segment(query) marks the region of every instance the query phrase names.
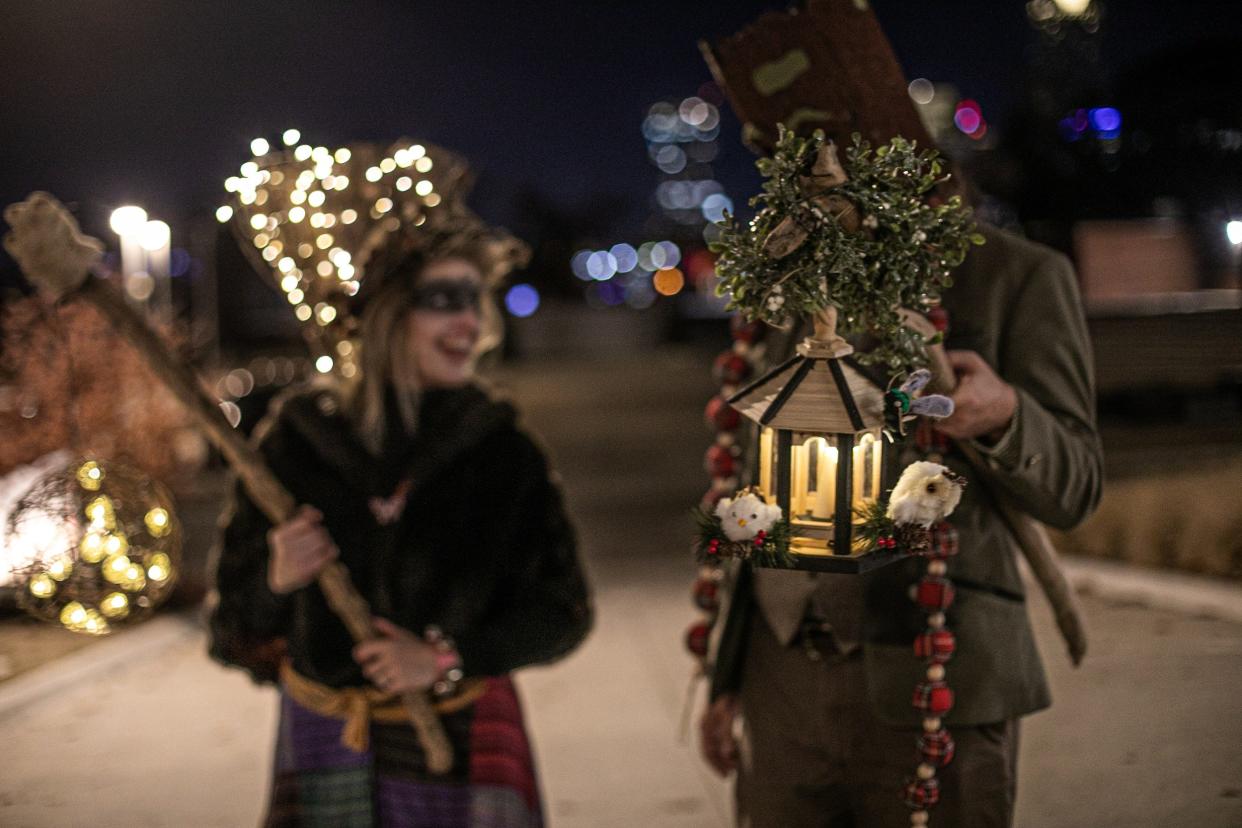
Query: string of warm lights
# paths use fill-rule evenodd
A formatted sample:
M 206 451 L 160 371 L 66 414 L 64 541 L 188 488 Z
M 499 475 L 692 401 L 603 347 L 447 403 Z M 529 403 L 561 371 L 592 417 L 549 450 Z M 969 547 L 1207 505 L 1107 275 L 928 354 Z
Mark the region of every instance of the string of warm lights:
M 181 538 L 169 495 L 157 483 L 124 466 L 89 459 L 76 460 L 59 471 L 45 476 L 21 499 L 10 516 L 5 534 L 16 557 L 19 603 L 27 612 L 76 632 L 97 635 L 109 633 L 113 625 L 134 622 L 146 616 L 170 594 L 177 574 Z
M 231 195 L 230 203 L 218 207 L 215 217 L 222 223 L 229 223 L 260 270 L 268 272 L 291 306 L 316 352 L 315 367 L 321 374 L 335 371 L 348 378 L 358 373 L 355 342 L 357 320 L 349 313 L 349 299 L 359 292 L 371 257 L 403 226 L 422 226 L 431 210 L 450 200 L 465 171 L 458 158 L 439 148 L 402 140 L 388 147 L 363 142 L 331 149 L 301 142 L 301 132 L 291 128 L 282 134 L 280 148 L 261 137 L 251 141 L 252 158 L 241 165 L 238 175 L 227 177 L 223 186 Z

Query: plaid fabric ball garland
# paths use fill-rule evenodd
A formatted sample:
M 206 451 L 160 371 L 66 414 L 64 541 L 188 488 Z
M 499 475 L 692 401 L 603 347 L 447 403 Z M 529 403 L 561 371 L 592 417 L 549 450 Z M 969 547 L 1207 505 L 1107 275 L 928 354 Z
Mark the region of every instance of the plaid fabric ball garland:
M 955 599 L 954 585 L 947 576 L 948 560 L 957 555 L 960 549 L 957 530 L 948 521 L 940 520 L 924 531 L 919 543 L 906 544 L 913 551 L 928 560 L 924 576 L 910 588 L 910 598 L 927 614 L 925 630 L 913 641 L 913 654 L 927 665 L 924 679 L 915 685 L 911 704 L 922 716 L 922 731 L 915 741 L 919 761 L 913 777 L 907 780 L 903 793 L 905 802 L 910 811 L 911 825 L 920 828 L 929 824 L 929 811 L 940 799 L 940 785 L 936 773 L 951 762 L 955 753 L 955 744 L 950 733 L 944 726 L 942 718 L 951 712 L 954 702 L 954 694 L 946 679 L 946 665 L 956 650 L 956 636 L 947 628 L 945 612 Z M 941 462 L 952 446 L 949 439 L 934 428 L 929 418 L 922 418 L 915 429 L 913 442 L 916 450 L 926 460 Z M 947 315 L 940 307 L 929 316 L 943 334 L 947 327 Z
M 722 388 L 709 400 L 704 413 L 707 426 L 715 435 L 705 455 L 704 465 L 712 483 L 701 499 L 700 506 L 705 510 L 711 511 L 721 499 L 738 488 L 738 467 L 741 451 L 737 441 L 737 433 L 742 425 L 741 415 L 725 401 L 754 374 L 756 359 L 755 349 L 764 327 L 758 322 L 746 322 L 738 315 L 731 320 L 732 346 L 717 357 L 713 365 L 713 375 Z M 700 568 L 692 589 L 692 601 L 701 614 L 686 630 L 684 639 L 686 648 L 696 660 L 696 677 L 706 675 L 709 644 L 712 630 L 718 617 L 720 584 L 723 574 L 718 560 L 710 560 Z

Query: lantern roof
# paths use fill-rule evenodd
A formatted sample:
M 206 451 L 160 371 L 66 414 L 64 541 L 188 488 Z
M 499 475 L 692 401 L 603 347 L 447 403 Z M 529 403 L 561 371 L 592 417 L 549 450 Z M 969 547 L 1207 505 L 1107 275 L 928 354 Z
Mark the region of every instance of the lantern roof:
M 742 414 L 763 426 L 782 429 L 839 433 L 855 433 L 884 426 L 884 390 L 865 373 L 853 359 L 797 355 L 768 372 L 729 398 L 728 403 Z

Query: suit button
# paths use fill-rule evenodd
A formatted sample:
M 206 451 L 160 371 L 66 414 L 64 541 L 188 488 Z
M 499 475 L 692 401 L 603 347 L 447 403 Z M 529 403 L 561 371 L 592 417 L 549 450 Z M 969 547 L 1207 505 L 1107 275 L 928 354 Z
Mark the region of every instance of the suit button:
M 1042 459 L 1042 454 L 1036 453 L 1027 458 L 1024 465 L 1026 469 L 1030 469 L 1037 465 Z

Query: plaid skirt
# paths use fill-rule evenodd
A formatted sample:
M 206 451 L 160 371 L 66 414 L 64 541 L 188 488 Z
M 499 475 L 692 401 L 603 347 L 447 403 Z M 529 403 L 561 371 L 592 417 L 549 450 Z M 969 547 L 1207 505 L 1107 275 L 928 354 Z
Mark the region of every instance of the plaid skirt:
M 371 723 L 369 749 L 359 754 L 340 744 L 343 721 L 316 714 L 282 693 L 273 783 L 265 825 L 282 828 L 326 826 L 337 828 L 538 828 L 543 822 L 534 762 L 515 688 L 508 676 L 489 678 L 486 692 L 470 708 L 440 717 L 454 749 L 454 768 L 445 776 L 428 776 L 424 755 L 411 725 Z

